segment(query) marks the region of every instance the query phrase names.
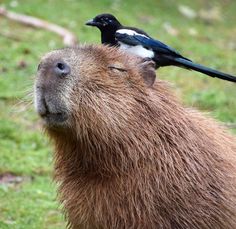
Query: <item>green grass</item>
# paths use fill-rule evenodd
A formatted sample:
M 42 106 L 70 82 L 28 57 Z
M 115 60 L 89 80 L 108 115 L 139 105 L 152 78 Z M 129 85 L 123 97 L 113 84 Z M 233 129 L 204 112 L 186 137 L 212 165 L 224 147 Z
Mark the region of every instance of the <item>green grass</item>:
M 37 66 L 41 56 L 52 49 L 63 47 L 60 38 L 53 33 L 24 26 L 10 21 L 4 18 L 0 18 L 0 174 L 8 172 L 24 177 L 23 182 L 18 184 L 0 184 L 0 228 L 22 229 L 65 228 L 64 220 L 56 200 L 56 188 L 52 180 L 52 149 L 47 139 L 42 133 L 37 116 L 34 111 L 32 104 L 28 104 L 32 99 L 32 85 Z M 181 1 L 149 0 L 144 1 L 124 0 L 79 1 L 71 0 L 56 1 L 32 0 L 17 1 L 19 6 L 11 8 L 11 1 L 6 0 L 2 3 L 7 9 L 41 18 L 68 28 L 76 34 L 81 42 L 100 43 L 100 34 L 98 30 L 84 26 L 84 22 L 101 12 L 110 12 L 115 14 L 124 24 L 136 26 L 143 28 L 151 35 L 178 49 L 180 52 L 198 62 L 231 73 L 236 73 L 236 62 L 235 41 L 236 1 L 228 0 L 227 4 L 222 1 L 211 1 L 206 4 L 204 0 L 192 1 L 190 6 L 197 11 L 210 5 L 220 6 L 222 13 L 222 21 L 215 21 L 211 24 L 207 24 L 199 19 L 187 19 L 178 12 L 178 5 L 191 3 L 186 0 Z M 196 107 L 204 111 L 210 112 L 214 117 L 224 122 L 236 123 L 236 92 L 234 84 L 227 82 L 210 78 L 192 71 L 170 67 L 158 70 L 158 77 L 171 82 L 177 95 L 182 98 L 185 104 Z M 162 25 L 167 21 L 180 32 L 178 36 L 172 36 L 166 32 Z M 198 31 L 197 36 L 191 36 L 188 31 L 190 27 Z M 21 67 L 23 61 L 26 66 Z

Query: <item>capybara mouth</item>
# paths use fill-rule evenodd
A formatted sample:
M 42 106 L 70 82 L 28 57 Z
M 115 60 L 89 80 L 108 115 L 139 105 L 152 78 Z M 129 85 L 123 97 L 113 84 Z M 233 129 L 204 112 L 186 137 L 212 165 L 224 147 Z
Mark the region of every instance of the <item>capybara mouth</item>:
M 40 114 L 40 116 L 43 120 L 45 125 L 50 127 L 54 126 L 52 127 L 56 127 L 63 126 L 64 125 L 68 118 L 68 116 L 65 112 L 51 113 L 47 111 L 46 113 L 42 114 Z

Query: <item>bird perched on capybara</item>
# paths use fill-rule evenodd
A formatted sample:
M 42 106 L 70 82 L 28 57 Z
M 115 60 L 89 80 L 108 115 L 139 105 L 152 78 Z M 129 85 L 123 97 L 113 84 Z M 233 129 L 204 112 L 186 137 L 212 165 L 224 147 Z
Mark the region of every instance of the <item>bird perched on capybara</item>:
M 55 165 L 55 178 L 59 185 L 59 197 L 64 207 L 70 228 L 107 229 L 136 228 L 145 229 L 229 229 L 236 228 L 236 138 L 230 134 L 214 121 L 191 109 L 186 108 L 177 101 L 168 88 L 166 83 L 155 79 L 155 65 L 149 60 L 140 58 L 124 53 L 116 48 L 101 46 L 85 46 L 75 48 L 68 48 L 51 52 L 44 56 L 39 66 L 35 84 L 35 104 L 37 112 L 41 116 L 45 129 L 55 145 L 54 161 Z

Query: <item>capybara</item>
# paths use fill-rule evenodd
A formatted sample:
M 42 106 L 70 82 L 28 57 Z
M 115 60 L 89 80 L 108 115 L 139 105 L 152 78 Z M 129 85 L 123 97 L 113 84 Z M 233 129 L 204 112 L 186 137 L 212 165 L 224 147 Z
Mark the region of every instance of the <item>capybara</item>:
M 35 85 L 35 107 L 43 122 L 45 128 L 55 147 L 54 159 L 55 169 L 55 179 L 58 183 L 59 198 L 65 210 L 69 228 L 106 229 L 229 229 L 236 228 L 236 138 L 215 121 L 190 108 L 185 108 L 175 97 L 165 82 L 156 79 L 155 66 L 151 61 L 126 54 L 114 47 L 87 45 L 82 45 L 76 48 L 69 48 L 53 51 L 44 56 L 39 65 Z

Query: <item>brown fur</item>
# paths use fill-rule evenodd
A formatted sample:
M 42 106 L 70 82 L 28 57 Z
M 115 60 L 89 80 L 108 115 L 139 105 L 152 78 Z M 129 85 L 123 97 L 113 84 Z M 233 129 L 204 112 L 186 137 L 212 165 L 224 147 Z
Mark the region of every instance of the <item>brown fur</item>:
M 72 70 L 70 76 L 64 79 L 63 84 L 53 84 L 54 90 L 49 92 L 52 102 L 64 104 L 69 115 L 68 120 L 62 125 L 56 126 L 46 122 L 45 126 L 55 145 L 55 178 L 59 185 L 59 196 L 65 210 L 69 227 L 74 228 L 91 228 L 118 229 L 124 228 L 157 229 L 229 229 L 236 228 L 236 138 L 231 136 L 216 122 L 194 110 L 184 108 L 169 91 L 168 87 L 164 81 L 157 81 L 152 87 L 146 84 L 145 79 L 148 75 L 139 63 L 140 59 L 129 56 L 114 48 L 98 46 L 82 46 L 77 49 L 67 49 L 55 51 L 45 56 L 42 61 L 43 68 L 39 71 L 36 86 L 44 85 L 48 64 L 59 58 L 69 64 Z M 112 65 L 126 70 L 108 67 Z

